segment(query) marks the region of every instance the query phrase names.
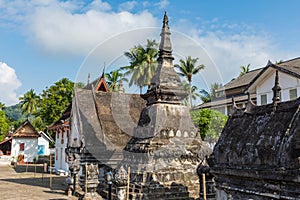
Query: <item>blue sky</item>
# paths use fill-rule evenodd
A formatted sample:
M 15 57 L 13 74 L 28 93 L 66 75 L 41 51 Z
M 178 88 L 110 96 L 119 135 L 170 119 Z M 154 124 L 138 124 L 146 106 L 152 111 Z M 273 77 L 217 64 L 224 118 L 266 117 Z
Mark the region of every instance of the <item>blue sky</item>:
M 138 1 L 100 0 L 89 1 L 63 0 L 38 0 L 34 1 L 16 0 L 0 0 L 0 102 L 10 105 L 17 103 L 20 96 L 32 88 L 38 93 L 65 76 L 73 81 L 85 81 L 88 72 L 92 73 L 92 78 L 96 78 L 102 71 L 105 62 L 109 71 L 126 63 L 126 59 L 122 58 L 121 54 L 130 48 L 132 44 L 139 43 L 147 38 L 159 39 L 159 32 L 164 11 L 168 11 L 176 64 L 178 59 L 188 55 L 199 57 L 199 62 L 206 65 L 205 70 L 198 76 L 194 77 L 193 83 L 200 89 L 208 89 L 211 83 L 217 81 L 224 84 L 238 75 L 240 70 L 239 65 L 251 64 L 250 69 L 262 67 L 269 61 L 286 60 L 300 56 L 300 19 L 298 12 L 300 2 L 295 0 L 281 1 L 277 0 L 269 1 L 254 0 L 244 1 L 231 0 L 227 1 L 206 1 L 202 0 L 189 1 L 173 0 Z M 139 91 L 132 87 L 129 92 Z M 148 31 L 148 27 L 157 27 Z M 95 61 L 93 57 L 98 57 Z

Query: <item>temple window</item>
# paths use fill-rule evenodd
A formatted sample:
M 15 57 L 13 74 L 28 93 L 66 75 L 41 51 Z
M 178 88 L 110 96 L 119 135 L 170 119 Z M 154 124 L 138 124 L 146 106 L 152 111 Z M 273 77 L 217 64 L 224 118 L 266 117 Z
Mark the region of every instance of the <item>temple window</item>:
M 290 89 L 289 92 L 289 94 L 290 100 L 294 100 L 297 99 L 297 90 L 295 87 L 294 89 Z
M 266 105 L 267 103 L 267 94 L 264 94 L 260 96 L 261 98 L 261 105 Z

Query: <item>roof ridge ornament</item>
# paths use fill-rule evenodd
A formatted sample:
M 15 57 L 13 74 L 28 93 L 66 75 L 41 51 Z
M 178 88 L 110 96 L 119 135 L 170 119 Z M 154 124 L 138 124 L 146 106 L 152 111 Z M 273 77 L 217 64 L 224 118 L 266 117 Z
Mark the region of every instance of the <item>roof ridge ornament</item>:
M 103 79 L 105 78 L 105 66 L 106 68 L 105 63 L 104 61 L 104 66 L 102 74 L 100 79 L 104 78 Z
M 253 108 L 257 107 L 256 106 L 253 102 L 251 98 L 251 96 L 249 92 L 247 92 L 248 97 L 248 101 L 246 106 L 245 113 L 252 113 Z
M 88 73 L 87 85 L 91 84 L 90 83 L 90 73 Z
M 273 105 L 273 110 L 275 111 L 277 109 L 277 105 L 280 101 L 280 95 L 281 87 L 279 85 L 279 79 L 278 70 L 276 70 L 275 77 L 275 81 L 273 89 L 272 87 L 273 93 L 273 99 L 272 97 Z
M 234 96 L 232 96 L 232 108 L 231 115 L 233 115 L 238 109 L 238 108 L 235 101 Z
M 269 67 L 267 66 L 272 66 L 273 64 L 269 59 L 268 62 L 266 66 Z

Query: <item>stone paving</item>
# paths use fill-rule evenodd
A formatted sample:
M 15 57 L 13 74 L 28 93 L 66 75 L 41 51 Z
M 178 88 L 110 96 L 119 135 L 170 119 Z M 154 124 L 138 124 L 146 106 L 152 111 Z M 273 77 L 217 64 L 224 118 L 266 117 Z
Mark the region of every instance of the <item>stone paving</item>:
M 0 199 L 7 200 L 18 199 L 22 200 L 26 200 L 30 199 L 35 200 L 47 199 L 52 200 L 68 200 L 66 199 L 74 200 L 78 198 L 74 197 L 68 197 L 63 190 L 67 187 L 64 184 L 65 177 L 61 177 L 53 174 L 52 185 L 52 189 L 49 188 L 50 184 L 50 175 L 41 173 L 43 166 L 37 167 L 37 173 L 34 173 L 34 166 L 29 165 L 26 173 L 26 165 L 20 166 L 20 165 L 15 168 L 10 167 L 5 159 L 0 158 Z

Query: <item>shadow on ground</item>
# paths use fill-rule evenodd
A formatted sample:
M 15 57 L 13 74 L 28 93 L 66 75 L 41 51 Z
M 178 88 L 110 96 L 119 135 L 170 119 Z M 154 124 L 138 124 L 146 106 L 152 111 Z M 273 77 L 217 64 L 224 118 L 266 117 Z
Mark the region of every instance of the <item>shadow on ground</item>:
M 43 177 L 45 178 L 39 177 L 34 177 L 32 178 L 24 178 L 0 179 L 2 181 L 6 181 L 8 182 L 22 184 L 26 185 L 37 186 L 46 188 L 50 188 L 50 177 Z M 54 191 L 58 190 L 63 191 L 66 189 L 66 185 L 64 184 L 65 178 L 66 177 L 53 177 L 52 180 L 52 185 L 51 189 Z
M 43 165 L 40 165 L 38 164 L 34 166 L 33 164 L 28 164 L 30 165 L 23 164 L 25 165 L 16 165 L 16 167 L 12 168 L 16 171 L 14 172 L 21 173 L 32 172 L 32 173 L 36 172 L 34 173 L 40 173 L 40 174 L 44 173 L 45 174 L 49 174 L 44 172 L 44 168 Z

